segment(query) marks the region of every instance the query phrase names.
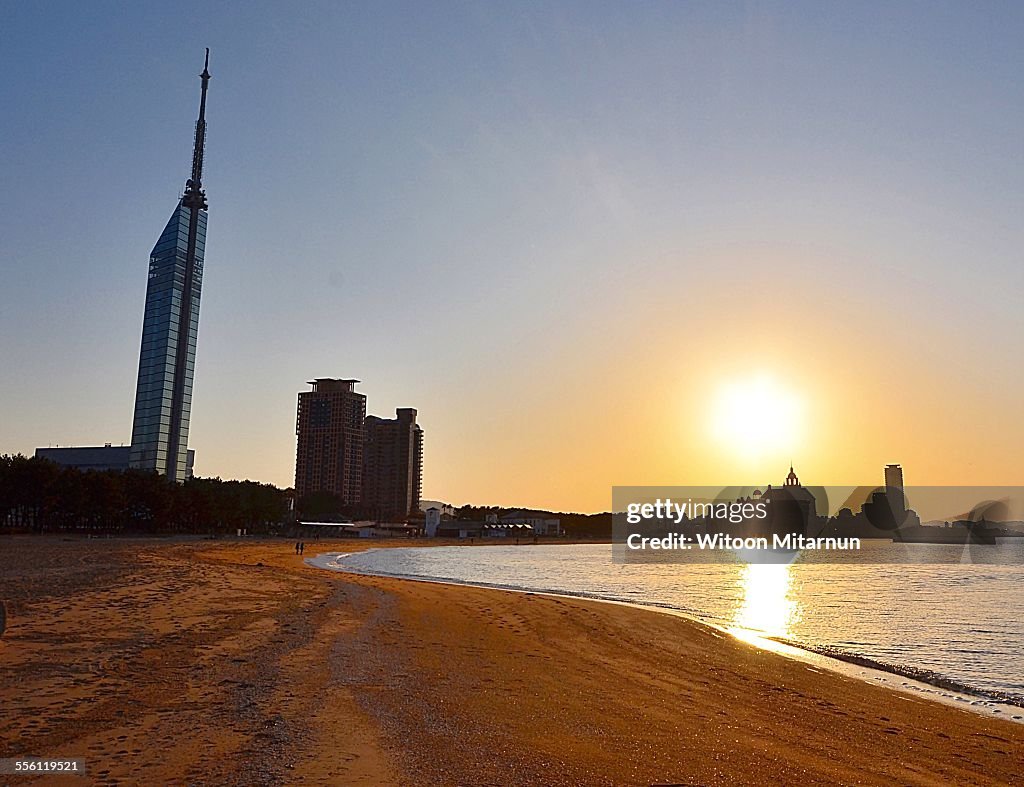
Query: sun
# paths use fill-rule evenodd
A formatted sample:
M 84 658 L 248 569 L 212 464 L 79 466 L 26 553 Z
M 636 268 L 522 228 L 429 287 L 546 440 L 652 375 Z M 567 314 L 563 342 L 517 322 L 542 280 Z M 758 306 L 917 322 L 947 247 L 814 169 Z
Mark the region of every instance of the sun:
M 802 398 L 767 375 L 732 382 L 721 387 L 716 395 L 711 423 L 714 441 L 729 452 L 750 458 L 794 450 L 799 442 L 804 407 Z

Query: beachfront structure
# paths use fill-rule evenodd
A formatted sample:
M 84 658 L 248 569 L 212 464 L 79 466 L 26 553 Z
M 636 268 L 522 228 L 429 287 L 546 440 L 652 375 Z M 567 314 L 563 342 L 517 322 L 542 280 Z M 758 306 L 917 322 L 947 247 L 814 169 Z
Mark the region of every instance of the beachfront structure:
M 364 510 L 377 521 L 401 521 L 419 509 L 422 471 L 423 429 L 416 423 L 417 411 L 412 408 L 397 408 L 395 420 L 369 416 L 365 419 L 365 435 L 362 502 Z
M 545 512 L 530 510 L 515 510 L 499 517 L 499 523 L 507 525 L 529 525 L 536 536 L 561 536 L 562 532 L 560 519 L 551 517 Z
M 436 506 L 429 506 L 424 513 L 424 534 L 428 537 L 436 537 L 438 529 L 442 521 L 442 509 Z
M 532 537 L 536 534 L 528 524 L 509 524 L 489 519 L 485 520 L 432 520 L 428 509 L 425 532 L 428 537 L 438 537 L 463 539 L 470 538 L 503 538 Z
M 322 522 L 300 521 L 296 523 L 298 536 L 307 535 L 321 537 L 395 538 L 409 538 L 415 536 L 417 532 L 417 526 L 404 523 L 381 523 L 368 520 L 351 522 Z
M 153 470 L 175 481 L 182 481 L 186 476 L 191 403 L 207 225 L 207 201 L 202 179 L 206 126 L 205 113 L 209 74 L 208 69 L 209 53 L 207 49 L 205 66 L 201 75 L 201 94 L 198 119 L 196 123 L 191 175 L 186 182 L 184 192 L 150 255 L 147 289 L 129 461 L 130 467 Z
M 424 534 L 428 537 L 471 538 L 478 537 L 491 538 L 537 536 L 556 536 L 562 534 L 560 519 L 549 517 L 545 512 L 520 510 L 510 512 L 504 516 L 488 513 L 483 521 L 473 520 L 461 520 L 437 506 L 430 506 L 425 510 Z
M 125 445 L 117 446 L 108 443 L 103 446 L 59 447 L 36 448 L 35 456 L 62 466 L 74 468 L 79 470 L 114 471 L 124 471 L 129 469 L 130 447 Z M 185 478 L 192 477 L 194 464 L 195 450 L 188 450 L 186 458 Z
M 352 379 L 318 378 L 308 383 L 313 390 L 298 393 L 296 425 L 297 444 L 295 478 L 295 492 L 298 502 L 312 494 L 321 492 L 336 496 L 342 505 L 351 506 L 361 504 L 362 494 L 366 408 L 366 395 L 355 391 L 355 385 L 360 381 Z

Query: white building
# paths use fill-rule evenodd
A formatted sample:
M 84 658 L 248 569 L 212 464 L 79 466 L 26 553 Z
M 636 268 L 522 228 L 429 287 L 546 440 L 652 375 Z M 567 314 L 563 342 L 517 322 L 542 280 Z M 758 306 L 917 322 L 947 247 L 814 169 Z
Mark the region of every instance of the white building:
M 532 527 L 534 535 L 543 536 L 561 536 L 562 532 L 560 519 L 548 517 L 547 513 L 533 510 L 516 510 L 503 515 L 499 518 L 500 523 L 508 525 L 528 525 Z

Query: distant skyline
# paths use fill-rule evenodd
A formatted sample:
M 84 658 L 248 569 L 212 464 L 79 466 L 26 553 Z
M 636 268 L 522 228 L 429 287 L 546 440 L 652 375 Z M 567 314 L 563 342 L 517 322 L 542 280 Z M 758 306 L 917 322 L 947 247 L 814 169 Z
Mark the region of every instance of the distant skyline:
M 211 206 L 189 442 L 199 475 L 293 483 L 296 394 L 314 377 L 357 377 L 373 415 L 413 406 L 429 437 L 424 453 L 423 499 L 568 510 L 608 510 L 611 485 L 762 483 L 782 478 L 793 460 L 806 484 L 871 484 L 886 463 L 901 462 L 909 485 L 1024 485 L 1024 419 L 1020 418 L 1024 209 L 1024 6 L 1012 3 L 647 3 L 490 4 L 464 2 L 277 5 L 6 4 L 0 35 L 3 189 L 0 210 L 4 282 L 0 327 L 0 452 L 30 454 L 38 446 L 129 444 L 149 252 L 190 172 L 198 79 L 205 47 L 212 49 L 205 184 Z

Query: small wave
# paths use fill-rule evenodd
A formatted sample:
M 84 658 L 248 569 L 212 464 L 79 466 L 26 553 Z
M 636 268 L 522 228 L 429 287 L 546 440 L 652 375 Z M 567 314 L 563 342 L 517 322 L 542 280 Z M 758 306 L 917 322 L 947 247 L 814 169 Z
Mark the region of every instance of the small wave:
M 991 702 L 1024 708 L 1024 696 L 1002 691 L 984 690 L 934 671 L 890 662 L 847 651 L 831 645 L 820 645 L 777 637 L 765 637 L 767 639 L 841 661 L 859 666 L 905 677 L 926 684 Z

